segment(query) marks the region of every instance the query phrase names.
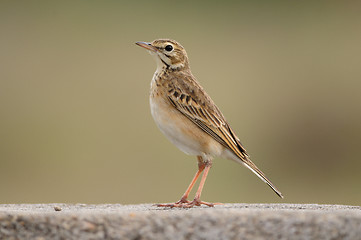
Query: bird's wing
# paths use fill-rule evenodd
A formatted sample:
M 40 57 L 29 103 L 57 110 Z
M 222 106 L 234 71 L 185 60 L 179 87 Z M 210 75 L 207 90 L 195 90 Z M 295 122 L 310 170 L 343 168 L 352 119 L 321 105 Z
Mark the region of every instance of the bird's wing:
M 262 180 L 269 185 L 276 194 L 282 198 L 283 198 L 281 193 L 271 182 L 265 175 L 250 159 L 245 149 L 236 135 L 229 125 L 221 112 L 204 90 L 196 81 L 191 81 L 183 85 L 181 81 L 173 81 L 177 86 L 170 86 L 168 90 L 168 99 L 173 106 L 180 112 L 201 129 L 212 137 L 218 142 L 232 152 L 239 158 L 240 162 L 253 172 Z M 192 89 L 188 86 L 192 84 Z M 182 79 L 183 82 L 188 79 Z
M 171 87 L 168 92 L 168 98 L 172 105 L 180 112 L 205 132 L 215 139 L 218 142 L 236 154 L 241 159 L 246 162 L 249 156 L 237 137 L 225 119 L 222 113 L 203 89 L 197 82 L 192 82 L 193 85 L 197 85 L 193 89 L 187 88 L 188 85 L 179 84 Z M 196 88 L 196 94 L 194 92 Z

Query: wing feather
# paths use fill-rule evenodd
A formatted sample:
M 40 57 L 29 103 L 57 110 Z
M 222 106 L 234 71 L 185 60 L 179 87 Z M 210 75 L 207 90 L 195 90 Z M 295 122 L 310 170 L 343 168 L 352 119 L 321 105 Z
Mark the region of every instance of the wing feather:
M 184 115 L 195 124 L 221 144 L 225 147 L 229 149 L 242 159 L 249 157 L 240 143 L 238 139 L 233 132 L 230 132 L 230 128 L 223 116 L 220 112 L 218 108 L 217 109 L 213 103 L 214 109 L 207 109 L 198 104 L 198 101 L 188 95 L 183 91 L 182 94 L 172 94 L 168 95 L 168 99 L 175 108 Z

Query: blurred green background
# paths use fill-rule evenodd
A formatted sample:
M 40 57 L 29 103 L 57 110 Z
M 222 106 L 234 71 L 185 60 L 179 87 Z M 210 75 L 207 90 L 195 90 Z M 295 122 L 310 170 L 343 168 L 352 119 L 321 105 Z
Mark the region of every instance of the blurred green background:
M 148 97 L 150 81 L 157 65 L 147 52 L 135 45 L 135 41 L 151 41 L 157 38 L 171 38 L 180 42 L 187 50 L 193 73 L 220 108 L 256 163 L 286 196 L 282 201 L 261 181 L 247 169 L 228 160 L 216 159 L 205 186 L 202 199 L 213 202 L 273 202 L 318 203 L 361 205 L 361 4 L 354 1 L 295 2 L 275 1 L 212 1 L 193 3 L 189 1 L 3 1 L 0 7 L 0 203 L 43 203 L 47 202 L 86 203 L 121 203 L 170 202 L 179 200 L 197 169 L 196 158 L 182 153 L 168 141 L 157 129 L 150 114 Z

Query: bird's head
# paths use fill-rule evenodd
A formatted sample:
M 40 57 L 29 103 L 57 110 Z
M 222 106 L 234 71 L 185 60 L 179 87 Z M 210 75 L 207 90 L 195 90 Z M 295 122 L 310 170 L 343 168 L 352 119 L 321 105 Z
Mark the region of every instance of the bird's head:
M 183 70 L 190 67 L 189 66 L 187 54 L 183 46 L 177 42 L 173 40 L 169 39 L 158 39 L 149 43 L 147 42 L 136 42 L 137 45 L 142 47 L 148 50 L 151 55 L 155 57 L 157 64 L 158 69 L 163 68 L 169 68 L 173 70 Z

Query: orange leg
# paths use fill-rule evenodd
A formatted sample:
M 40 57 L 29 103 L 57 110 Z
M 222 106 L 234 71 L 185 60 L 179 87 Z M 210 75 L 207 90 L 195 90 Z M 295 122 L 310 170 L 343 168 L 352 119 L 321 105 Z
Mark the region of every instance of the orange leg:
M 208 206 L 212 208 L 215 204 L 211 203 L 200 201 L 201 193 L 205 183 L 207 176 L 212 164 L 211 161 L 204 161 L 202 157 L 201 156 L 197 156 L 198 160 L 198 170 L 186 191 L 178 202 L 169 204 L 157 204 L 158 207 L 171 207 L 171 208 L 175 207 L 190 208 L 194 206 L 199 206 L 203 204 Z M 203 170 L 204 170 L 199 187 L 196 193 L 196 195 L 193 201 L 191 201 L 187 200 L 188 197 L 190 192 L 194 186 L 195 183 L 199 177 Z
M 203 176 L 202 176 L 200 184 L 198 189 L 196 193 L 195 199 L 199 200 L 201 195 L 202 190 L 204 186 L 205 182 L 206 179 L 211 166 L 212 165 L 207 165 L 204 170 Z
M 194 185 L 202 172 L 204 170 L 205 166 L 205 165 L 202 164 L 202 165 L 199 164 L 198 170 L 191 182 L 187 189 L 181 198 L 177 203 L 185 203 L 190 202 L 186 199 L 188 199 L 189 194 L 193 188 L 194 186 Z

